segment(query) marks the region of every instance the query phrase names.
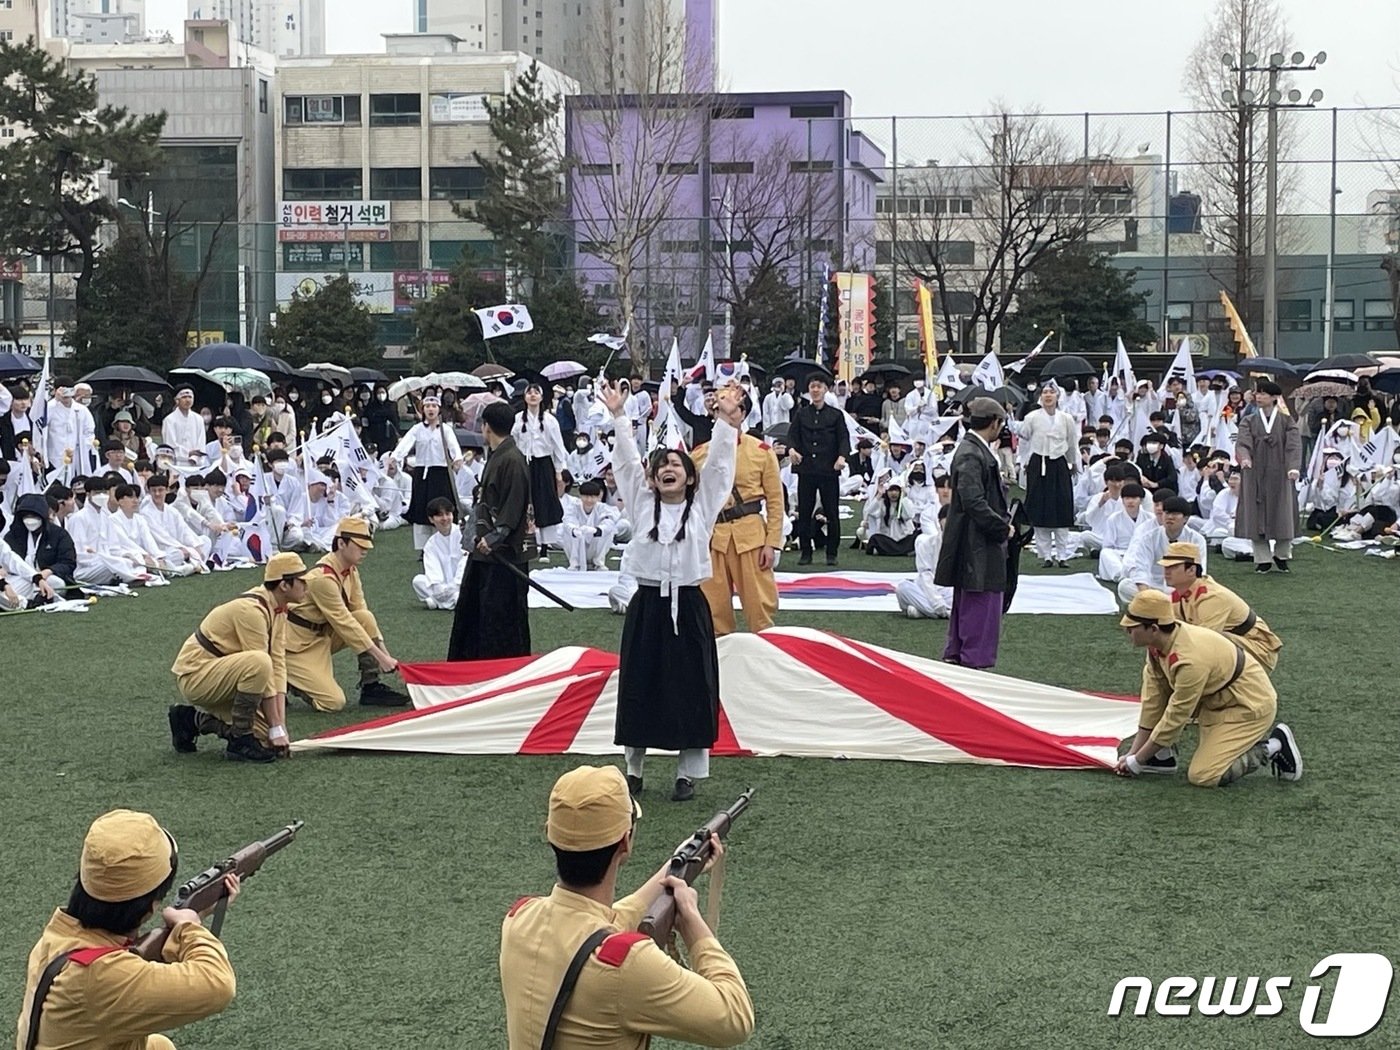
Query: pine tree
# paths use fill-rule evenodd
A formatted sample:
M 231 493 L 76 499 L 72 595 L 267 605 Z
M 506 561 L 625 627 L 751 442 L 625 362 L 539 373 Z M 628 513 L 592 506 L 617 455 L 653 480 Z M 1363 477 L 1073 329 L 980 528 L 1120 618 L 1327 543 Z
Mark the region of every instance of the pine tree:
M 331 279 L 311 294 L 295 293 L 291 302 L 278 311 L 277 319 L 268 336 L 270 352 L 297 367 L 320 360 L 348 367 L 378 367 L 382 364 L 383 352 L 374 315 L 356 298 L 359 288 L 344 274 Z
M 492 234 L 512 276 L 512 294 L 521 295 L 543 279 L 547 270 L 562 268 L 564 251 L 560 232 L 549 228 L 563 217 L 563 162 L 555 142 L 555 127 L 563 99 L 542 86 L 538 64 L 533 62 L 500 103 L 487 102 L 489 129 L 498 147 L 494 156 L 473 153 L 484 174 L 483 195 L 469 207 L 454 204 L 454 212 L 479 222 Z
M 1143 320 L 1146 293 L 1134 291 L 1134 271 L 1114 267 L 1103 252 L 1082 242 L 1040 259 L 1017 295 L 1017 311 L 1003 332 L 1003 344 L 1011 353 L 1028 351 L 1047 330 L 1054 329 L 1063 340 L 1063 347 L 1066 352 L 1110 353 L 1119 334 L 1129 347 L 1142 347 L 1156 339 L 1154 328 Z
M 97 261 L 99 231 L 103 223 L 116 218 L 116 208 L 99 186 L 98 172 L 104 168 L 115 181 L 135 180 L 156 169 L 161 155 L 158 143 L 165 121 L 165 114 L 132 116 L 124 107 L 100 106 L 95 78 L 87 72 L 68 73 L 61 62 L 30 41 L 16 45 L 0 41 L 0 122 L 16 128 L 16 136 L 0 152 L 0 253 L 81 257 L 82 263 L 76 281 L 77 309 L 84 311 Z

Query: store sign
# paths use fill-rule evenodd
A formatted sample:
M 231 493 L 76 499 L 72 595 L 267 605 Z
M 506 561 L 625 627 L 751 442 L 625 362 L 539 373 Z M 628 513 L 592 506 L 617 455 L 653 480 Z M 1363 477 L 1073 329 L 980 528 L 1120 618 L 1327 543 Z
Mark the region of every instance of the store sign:
M 430 97 L 430 119 L 432 123 L 484 123 L 490 121 L 486 105 L 489 95 L 457 93 L 433 93 Z
M 394 280 L 394 312 L 399 313 L 409 313 L 420 303 L 432 298 L 448 287 L 451 281 L 451 272 L 443 270 L 415 270 L 413 271 L 396 271 L 393 276 Z
M 0 259 L 0 280 L 7 281 L 19 281 L 23 279 L 24 269 L 22 260 L 16 259 Z
M 307 202 L 283 201 L 280 207 L 279 242 L 387 241 L 390 237 L 390 206 L 387 201 Z
M 386 272 L 350 273 L 349 278 L 356 287 L 356 301 L 368 307 L 371 313 L 389 314 L 395 311 L 395 274 Z M 331 280 L 344 275 L 338 274 L 313 274 L 278 272 L 276 276 L 276 293 L 279 306 L 287 306 L 297 294 L 304 298 L 315 295 Z
M 282 245 L 283 269 L 311 270 L 342 269 L 347 266 L 347 247 L 349 251 L 349 265 L 358 268 L 363 267 L 364 247 L 358 243 L 346 244 L 342 241 L 313 243 L 299 242 L 289 242 Z

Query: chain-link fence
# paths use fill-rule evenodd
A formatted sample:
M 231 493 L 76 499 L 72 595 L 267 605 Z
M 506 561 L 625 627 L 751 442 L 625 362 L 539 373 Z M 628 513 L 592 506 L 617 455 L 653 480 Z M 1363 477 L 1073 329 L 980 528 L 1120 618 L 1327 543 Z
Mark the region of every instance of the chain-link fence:
M 873 272 L 896 316 L 882 318 L 877 354 L 911 355 L 919 347 L 911 286 L 917 276 L 936 286 L 939 345 L 970 353 L 1000 342 L 995 319 L 1011 310 L 1043 246 L 1084 240 L 1112 254 L 1115 265 L 1134 271 L 1146 321 L 1163 347 L 1188 334 L 1221 354 L 1232 343 L 1218 293 L 1228 291 L 1252 332 L 1262 326 L 1268 147 L 1265 108 L 1212 112 L 1043 114 L 791 120 L 782 130 L 792 154 L 775 170 L 773 157 L 745 158 L 732 143 L 706 157 L 665 165 L 678 180 L 661 218 L 639 239 L 622 275 L 595 215 L 558 223 L 559 263 L 621 324 L 624 275 L 630 288 L 635 341 L 653 350 L 678 335 L 689 357 L 711 333 L 721 356 L 736 312 L 762 316 L 747 300 L 756 273 L 779 274 L 802 310 L 801 343 L 814 347 L 823 275 L 841 266 Z M 1328 109 L 1282 106 L 1277 113 L 1277 353 L 1292 359 L 1395 347 L 1396 303 L 1381 263 L 1400 244 L 1400 109 Z M 502 269 L 489 236 L 469 215 L 453 215 L 427 167 L 421 182 L 389 183 L 371 155 L 368 169 L 336 190 L 350 202 L 384 200 L 388 206 L 371 229 L 353 221 L 308 232 L 285 222 L 234 225 L 203 222 L 180 225 L 172 249 L 186 273 L 208 266 L 189 331 L 192 342 L 231 339 L 259 343 L 277 306 L 331 274 L 349 272 L 378 316 L 388 357 L 403 356 L 413 338 L 413 304 L 436 291 L 465 256 L 490 272 Z M 25 274 L 0 273 L 4 318 L 23 321 L 21 344 L 38 352 L 73 319 L 73 276 L 60 259 L 52 276 L 44 260 L 25 260 Z M 744 186 L 787 179 L 789 192 L 745 195 Z M 1063 318 L 1057 329 L 1073 333 L 1074 318 Z M 157 197 L 149 202 L 154 216 L 167 206 Z

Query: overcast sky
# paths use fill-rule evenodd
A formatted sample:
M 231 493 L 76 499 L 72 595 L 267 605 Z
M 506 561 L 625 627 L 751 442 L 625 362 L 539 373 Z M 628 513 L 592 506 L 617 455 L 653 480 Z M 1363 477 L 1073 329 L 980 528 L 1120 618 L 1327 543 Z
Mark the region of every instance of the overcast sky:
M 897 0 L 720 0 L 720 75 L 732 90 L 843 89 L 851 95 L 858 116 L 979 113 L 996 97 L 1019 109 L 1034 105 L 1047 112 L 1184 109 L 1180 88 L 1184 59 L 1202 31 L 1216 0 L 1073 0 L 1064 4 L 1033 0 L 983 0 L 976 2 Z M 1329 53 L 1325 68 L 1305 78 L 1308 88 L 1323 88 L 1328 106 L 1400 104 L 1400 3 L 1395 0 L 1282 0 L 1294 46 L 1311 56 L 1320 49 Z M 382 32 L 409 30 L 413 0 L 326 0 L 329 49 L 338 52 L 383 51 Z M 148 0 L 150 28 L 176 28 L 185 10 L 184 0 Z

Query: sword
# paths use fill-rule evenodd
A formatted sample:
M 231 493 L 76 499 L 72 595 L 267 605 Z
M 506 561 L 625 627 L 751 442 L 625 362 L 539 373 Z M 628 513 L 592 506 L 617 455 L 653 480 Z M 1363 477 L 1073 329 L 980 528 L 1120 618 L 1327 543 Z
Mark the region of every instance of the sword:
M 559 606 L 569 611 L 577 611 L 575 607 L 536 581 L 524 570 L 514 563 L 504 558 L 497 552 L 493 550 L 490 555 L 496 563 L 505 567 L 522 579 L 532 588 Z

